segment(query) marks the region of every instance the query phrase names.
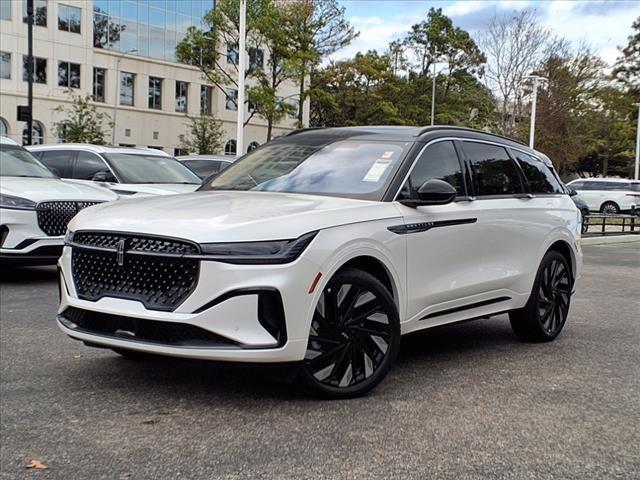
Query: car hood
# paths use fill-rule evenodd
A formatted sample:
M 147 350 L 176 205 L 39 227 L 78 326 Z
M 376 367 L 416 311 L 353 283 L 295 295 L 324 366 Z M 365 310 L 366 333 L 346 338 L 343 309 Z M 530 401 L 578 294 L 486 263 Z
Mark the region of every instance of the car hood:
M 194 192 L 201 184 L 122 184 L 111 184 L 108 186 L 122 198 L 162 195 L 168 195 Z
M 220 192 L 204 191 L 191 194 L 123 200 L 113 204 L 93 207 L 90 213 L 80 212 L 68 226 L 72 231 L 91 230 L 131 232 L 188 239 L 198 242 L 252 241 L 296 238 L 307 232 L 344 224 L 388 218 L 399 217 L 400 213 L 393 203 L 308 195 L 266 192 Z
M 89 185 L 73 182 L 69 182 L 56 178 L 32 178 L 4 176 L 0 178 L 0 191 L 4 194 L 25 198 L 35 202 L 58 200 L 87 201 L 111 201 L 119 198 L 115 193 L 105 188 L 95 185 Z

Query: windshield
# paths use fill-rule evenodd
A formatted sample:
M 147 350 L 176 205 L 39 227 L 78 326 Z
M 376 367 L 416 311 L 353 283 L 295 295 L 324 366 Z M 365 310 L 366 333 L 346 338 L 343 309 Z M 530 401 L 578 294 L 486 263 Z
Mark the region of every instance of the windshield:
M 21 147 L 10 145 L 2 145 L 0 148 L 0 176 L 30 177 L 41 178 L 58 178 L 30 153 Z
M 258 148 L 230 166 L 204 184 L 201 190 L 242 190 L 299 193 L 366 199 L 380 200 L 401 160 L 411 144 L 407 142 L 390 142 L 344 140 L 324 145 L 309 145 L 293 143 L 275 143 Z
M 132 154 L 103 154 L 117 175 L 122 181 L 122 183 L 137 184 L 200 184 L 202 180 L 190 170 L 172 157 Z

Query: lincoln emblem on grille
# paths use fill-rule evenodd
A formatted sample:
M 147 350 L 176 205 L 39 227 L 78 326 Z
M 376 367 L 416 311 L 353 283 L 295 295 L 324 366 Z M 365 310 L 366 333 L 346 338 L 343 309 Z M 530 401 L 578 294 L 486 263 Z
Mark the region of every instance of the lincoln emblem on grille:
M 120 239 L 117 244 L 117 265 L 121 267 L 124 265 L 125 240 L 126 239 Z

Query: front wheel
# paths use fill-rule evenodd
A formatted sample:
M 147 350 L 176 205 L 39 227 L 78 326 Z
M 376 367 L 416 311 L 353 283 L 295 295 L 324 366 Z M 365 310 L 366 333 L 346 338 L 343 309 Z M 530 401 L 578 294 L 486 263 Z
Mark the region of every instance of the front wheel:
M 391 294 L 381 282 L 369 273 L 354 269 L 347 269 L 333 276 L 324 289 L 316 307 L 311 326 L 306 354 L 297 379 L 312 394 L 328 398 L 349 398 L 363 395 L 378 384 L 387 374 L 397 357 L 400 341 L 400 325 L 398 312 Z
M 619 207 L 616 203 L 611 201 L 606 201 L 608 202 L 603 203 L 601 207 L 601 213 L 606 214 L 617 214 L 621 211 Z
M 549 251 L 544 257 L 538 270 L 531 295 L 525 307 L 509 313 L 510 321 L 513 331 L 520 340 L 532 342 L 544 342 L 553 340 L 559 335 L 566 321 L 568 314 L 573 283 L 571 270 L 568 262 L 564 256 L 556 251 Z

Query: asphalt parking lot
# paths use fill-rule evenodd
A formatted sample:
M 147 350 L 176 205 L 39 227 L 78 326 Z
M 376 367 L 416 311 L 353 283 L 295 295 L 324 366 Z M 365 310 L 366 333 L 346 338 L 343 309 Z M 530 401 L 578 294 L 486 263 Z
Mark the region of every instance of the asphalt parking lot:
M 57 296 L 54 267 L 2 271 L 0 330 L 0 466 L 2 479 L 160 479 L 267 478 L 574 479 L 640 478 L 640 243 L 585 247 L 585 269 L 566 328 L 555 343 L 532 345 L 517 342 L 504 316 L 445 327 L 405 338 L 398 363 L 386 380 L 366 398 L 346 401 L 316 401 L 299 395 L 288 386 L 268 380 L 263 369 L 170 359 L 134 364 L 107 350 L 91 349 L 64 336 L 54 324 Z M 24 467 L 34 458 L 45 464 L 46 470 L 28 470 Z

